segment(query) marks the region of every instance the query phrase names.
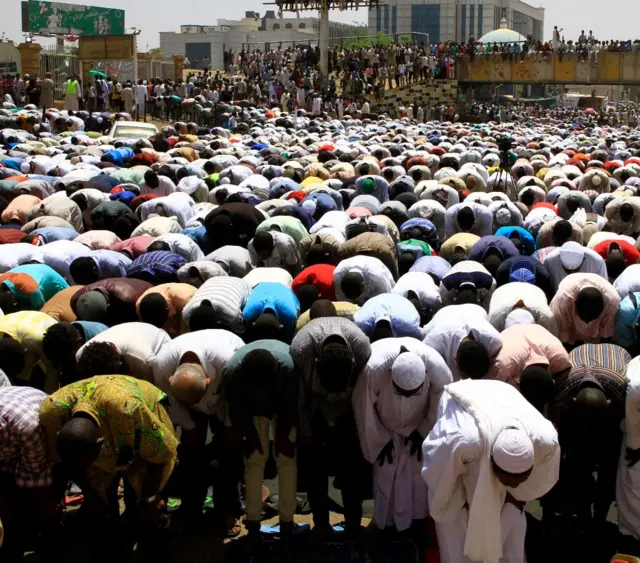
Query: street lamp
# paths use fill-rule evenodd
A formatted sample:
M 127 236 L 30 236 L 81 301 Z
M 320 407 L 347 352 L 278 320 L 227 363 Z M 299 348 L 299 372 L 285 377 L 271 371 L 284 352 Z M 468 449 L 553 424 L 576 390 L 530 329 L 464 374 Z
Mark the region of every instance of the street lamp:
M 137 36 L 141 34 L 141 29 L 135 28 L 137 27 L 132 27 L 131 29 L 133 37 L 133 63 L 134 67 L 133 71 L 134 75 L 134 84 L 137 85 L 138 81 L 138 68 L 137 45 Z

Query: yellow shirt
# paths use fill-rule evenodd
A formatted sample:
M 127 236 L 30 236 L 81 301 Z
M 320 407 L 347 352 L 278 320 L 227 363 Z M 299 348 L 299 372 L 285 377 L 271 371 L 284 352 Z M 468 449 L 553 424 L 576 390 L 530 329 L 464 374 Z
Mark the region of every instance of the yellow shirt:
M 352 321 L 355 314 L 359 309 L 358 305 L 348 302 L 333 302 L 338 316 L 348 318 Z M 299 317 L 297 322 L 296 329 L 298 331 L 307 324 L 310 320 L 310 314 L 308 310 Z
M 74 80 L 69 80 L 66 82 L 66 86 L 65 93 L 68 94 L 74 95 L 78 93 L 78 89 L 79 85 L 78 81 Z
M 161 402 L 167 397 L 163 392 L 150 383 L 123 375 L 101 375 L 68 385 L 46 398 L 40 409 L 40 419 L 49 447 L 49 456 L 53 461 L 57 461 L 56 446 L 58 432 L 75 414 L 82 413 L 88 415 L 99 425 L 103 442 L 99 455 L 87 472 L 87 478 L 98 494 L 107 502 L 107 489 L 119 473 L 125 473 L 129 483 L 137 493 L 137 499 L 141 500 L 149 464 L 163 465 L 163 469 L 160 490 L 166 485 L 176 463 L 178 441 L 170 418 Z M 150 496 L 160 491 L 144 491 Z
M 24 346 L 26 350 L 24 369 L 16 378 L 25 381 L 29 381 L 32 369 L 39 363 L 47 375 L 45 391 L 50 393 L 57 388 L 56 373 L 44 356 L 42 345 L 44 335 L 50 326 L 56 324 L 56 320 L 45 313 L 38 311 L 21 311 L 0 317 L 0 335 L 6 335 L 12 338 Z

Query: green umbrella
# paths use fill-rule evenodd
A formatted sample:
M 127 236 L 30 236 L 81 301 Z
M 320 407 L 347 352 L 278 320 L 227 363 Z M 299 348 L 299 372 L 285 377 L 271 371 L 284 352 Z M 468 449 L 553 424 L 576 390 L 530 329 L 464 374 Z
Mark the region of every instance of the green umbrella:
M 104 72 L 94 69 L 88 71 L 88 74 L 91 76 L 103 78 L 107 79 L 107 75 Z

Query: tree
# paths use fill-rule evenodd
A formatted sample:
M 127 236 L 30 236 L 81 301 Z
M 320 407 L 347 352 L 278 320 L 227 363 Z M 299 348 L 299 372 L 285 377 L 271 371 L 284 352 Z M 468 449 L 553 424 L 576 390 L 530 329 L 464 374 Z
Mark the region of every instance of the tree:
M 149 50 L 149 54 L 159 56 L 163 54 L 160 48 L 159 47 L 157 48 L 153 48 Z

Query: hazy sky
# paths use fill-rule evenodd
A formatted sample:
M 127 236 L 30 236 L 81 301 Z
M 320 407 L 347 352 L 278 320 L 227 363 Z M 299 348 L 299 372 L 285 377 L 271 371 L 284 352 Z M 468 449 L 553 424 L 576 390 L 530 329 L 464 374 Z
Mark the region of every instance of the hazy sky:
M 238 19 L 243 17 L 246 10 L 256 10 L 262 15 L 266 9 L 275 9 L 275 6 L 266 6 L 259 0 L 204 0 L 105 0 L 83 0 L 84 4 L 126 9 L 125 21 L 127 26 L 135 26 L 142 29 L 138 47 L 140 51 L 159 46 L 159 31 L 178 31 L 181 24 L 214 25 L 217 18 Z M 603 5 L 600 0 L 531 0 L 531 4 L 546 7 L 545 22 L 545 37 L 549 39 L 554 24 L 564 29 L 564 37 L 576 39 L 582 29 L 593 29 L 595 36 L 604 39 L 635 39 L 639 36 L 636 18 L 640 11 L 637 0 L 611 0 Z M 19 0 L 1 0 L 5 5 L 0 22 L 0 36 L 4 32 L 8 38 L 18 42 L 22 42 L 20 7 Z M 348 23 L 355 21 L 366 22 L 367 18 L 366 10 L 357 11 L 332 12 L 331 19 Z

